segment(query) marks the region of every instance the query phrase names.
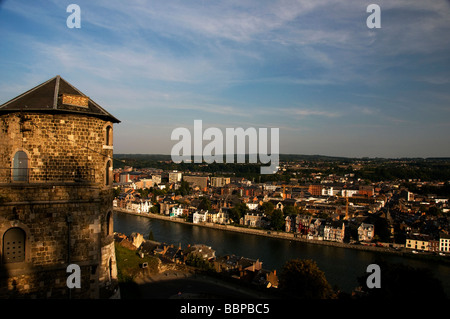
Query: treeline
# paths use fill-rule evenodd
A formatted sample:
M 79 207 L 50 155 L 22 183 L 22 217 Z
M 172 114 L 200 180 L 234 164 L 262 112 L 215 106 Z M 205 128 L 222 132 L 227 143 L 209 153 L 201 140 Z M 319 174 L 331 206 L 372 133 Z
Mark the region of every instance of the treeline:
M 402 163 L 381 163 L 378 165 L 369 165 L 362 168 L 361 170 L 355 171 L 355 176 L 363 179 L 367 179 L 373 182 L 404 179 L 404 180 L 413 179 L 424 181 L 446 181 L 450 180 L 450 161 L 437 161 L 439 162 L 425 161 L 421 162 L 417 161 L 418 162 Z
M 280 162 L 287 161 L 307 161 L 314 169 L 315 173 L 320 172 L 327 174 L 339 174 L 354 173 L 355 177 L 373 182 L 399 180 L 418 179 L 425 181 L 450 181 L 450 158 L 420 159 L 397 159 L 343 158 L 314 155 L 286 155 L 280 154 Z M 217 175 L 243 177 L 256 182 L 277 181 L 289 181 L 295 171 L 297 178 L 307 176 L 311 173 L 309 169 L 280 171 L 276 174 L 260 174 L 260 168 L 269 164 L 253 163 L 209 163 L 173 163 L 170 155 L 136 154 L 114 154 L 114 166 L 119 169 L 129 165 L 137 169 L 148 168 L 157 168 L 165 170 L 173 170 L 209 173 Z M 356 163 L 362 164 L 360 169 L 355 169 L 351 166 Z
M 450 182 L 445 182 L 443 186 L 439 186 L 423 185 L 420 187 L 413 183 L 406 182 L 402 184 L 408 189 L 408 191 L 421 195 L 425 195 L 432 194 L 439 196 L 448 197 L 450 197 Z

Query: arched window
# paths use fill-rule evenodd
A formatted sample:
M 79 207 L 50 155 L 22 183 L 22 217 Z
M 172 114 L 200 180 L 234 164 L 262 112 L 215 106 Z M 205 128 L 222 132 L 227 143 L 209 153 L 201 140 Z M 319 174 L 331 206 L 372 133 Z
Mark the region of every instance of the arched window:
M 112 234 L 113 230 L 113 222 L 112 213 L 110 212 L 109 211 L 106 217 L 106 234 L 107 236 Z
M 113 270 L 112 264 L 112 260 L 110 257 L 108 265 L 109 268 L 108 271 L 109 277 L 109 281 L 113 280 L 112 279 L 112 268 Z
M 105 145 L 112 146 L 113 144 L 112 138 L 113 140 L 112 126 L 108 125 L 106 128 Z
M 106 164 L 105 175 L 105 184 L 108 185 L 106 186 L 111 185 L 112 181 L 112 167 L 110 159 Z
M 3 255 L 3 262 L 6 263 L 23 262 L 25 259 L 25 232 L 21 228 L 15 227 L 6 231 L 3 237 L 3 245 L 2 249 Z
M 28 181 L 28 158 L 27 154 L 23 151 L 19 151 L 15 153 L 13 160 L 13 171 L 12 173 L 13 181 Z

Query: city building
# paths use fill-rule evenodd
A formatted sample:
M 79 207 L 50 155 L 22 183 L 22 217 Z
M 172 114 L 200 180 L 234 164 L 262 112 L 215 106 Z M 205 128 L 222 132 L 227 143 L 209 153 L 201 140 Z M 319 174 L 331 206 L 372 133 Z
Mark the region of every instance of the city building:
M 184 209 L 182 207 L 178 206 L 174 206 L 174 208 L 173 206 L 169 215 L 171 217 L 179 217 L 183 215 L 184 211 Z
M 169 183 L 177 183 L 181 181 L 182 179 L 182 173 L 177 171 L 173 171 L 168 173 L 168 179 Z
M 153 179 L 143 178 L 133 184 L 137 185 L 136 186 L 136 189 L 140 189 L 151 188 L 153 185 Z
M 374 226 L 373 224 L 361 223 L 359 227 L 358 228 L 358 240 L 361 242 L 371 242 L 374 236 Z
M 411 249 L 424 251 L 428 251 L 429 244 L 430 238 L 428 235 L 420 234 L 412 234 L 407 237 L 405 247 Z
M 153 175 L 152 176 L 152 181 L 154 185 L 156 185 L 160 184 L 162 180 L 161 175 L 157 174 Z
M 446 234 L 441 234 L 439 240 L 439 251 L 446 253 L 449 253 L 450 251 L 450 235 Z
M 225 185 L 230 183 L 231 179 L 228 177 L 211 177 L 210 183 L 212 187 L 221 187 L 225 186 Z
M 333 221 L 326 223 L 324 226 L 323 240 L 329 241 L 342 242 L 343 242 L 345 233 L 345 225 L 343 221 Z
M 265 215 L 261 213 L 251 212 L 253 213 L 246 213 L 241 219 L 241 224 L 252 227 L 263 227 L 264 225 L 264 219 Z
M 322 193 L 323 185 L 317 184 L 311 184 L 308 189 L 308 191 L 311 195 L 315 196 L 319 196 L 323 194 Z
M 183 180 L 188 183 L 192 187 L 198 186 L 201 190 L 205 190 L 207 188 L 208 184 L 208 176 L 185 176 L 187 175 L 183 176 Z
M 196 211 L 193 215 L 193 222 L 194 224 L 198 223 L 202 223 L 207 221 L 207 213 L 209 212 L 205 211 L 201 210 L 202 211 Z

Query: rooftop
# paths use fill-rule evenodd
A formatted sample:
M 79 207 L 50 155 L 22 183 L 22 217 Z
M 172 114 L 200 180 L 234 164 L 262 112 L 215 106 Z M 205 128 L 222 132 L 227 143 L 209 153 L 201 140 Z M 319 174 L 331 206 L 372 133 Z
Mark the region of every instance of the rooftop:
M 58 113 L 73 113 L 84 114 L 99 117 L 114 123 L 120 123 L 120 121 L 105 110 L 83 93 L 58 75 L 53 78 L 40 84 L 24 93 L 1 105 L 0 106 L 0 114 L 15 112 L 23 112 L 32 111 Z

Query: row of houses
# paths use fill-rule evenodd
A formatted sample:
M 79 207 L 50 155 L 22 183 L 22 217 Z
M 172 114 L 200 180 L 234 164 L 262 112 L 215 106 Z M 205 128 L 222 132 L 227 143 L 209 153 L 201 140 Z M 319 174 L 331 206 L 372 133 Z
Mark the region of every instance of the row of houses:
M 136 213 L 146 213 L 148 214 L 153 206 L 152 202 L 149 200 L 129 200 L 117 199 L 117 198 L 113 200 L 113 207 L 118 208 L 124 209 L 135 212 Z
M 195 211 L 192 216 L 194 225 L 195 224 L 202 223 L 210 223 L 225 224 L 230 224 L 230 220 L 229 213 L 227 208 L 222 208 L 218 210 L 220 211 L 211 211 L 205 210 Z
M 444 254 L 446 253 L 450 253 L 450 237 L 448 234 L 442 233 L 439 238 L 434 238 L 430 235 L 414 233 L 408 236 L 405 247 L 412 250 L 416 251 L 435 252 L 439 252 Z
M 329 218 L 325 219 L 309 215 L 300 214 L 285 217 L 284 231 L 301 235 L 308 239 L 340 242 L 344 241 L 348 225 L 346 222 L 335 218 Z M 178 204 L 174 201 L 167 203 L 163 200 L 160 204 L 160 213 L 172 217 L 191 216 L 193 224 L 204 223 L 230 224 L 237 221 L 231 221 L 229 211 L 231 207 L 222 207 L 211 210 L 212 211 L 198 209 L 194 206 L 189 207 Z M 442 235 L 438 239 L 436 234 L 432 236 L 427 234 L 414 234 L 409 236 L 406 241 L 405 248 L 418 251 L 425 251 L 446 253 L 450 252 L 450 247 L 446 233 L 442 231 Z M 249 210 L 238 222 L 242 225 L 249 227 L 262 228 L 270 228 L 270 219 L 264 213 L 259 210 L 261 202 L 257 201 L 246 202 Z M 131 192 L 123 197 L 114 200 L 113 206 L 129 210 L 138 213 L 149 213 L 153 205 L 149 199 L 138 199 Z M 373 224 L 362 222 L 358 222 L 357 229 L 357 238 L 352 231 L 352 240 L 357 240 L 362 243 L 373 241 L 375 234 L 375 228 Z M 296 201 L 291 199 L 283 200 L 272 200 L 275 208 L 283 210 L 286 205 L 296 205 L 288 201 Z M 328 208 L 326 205 L 315 204 L 318 211 L 324 211 Z M 311 207 L 307 206 L 307 210 L 311 212 Z M 333 209 L 329 211 L 333 214 Z M 255 204 L 255 207 L 250 205 Z
M 299 214 L 300 215 L 287 216 L 285 219 L 285 232 L 293 232 L 305 236 L 309 239 L 343 242 L 345 234 L 346 222 L 343 220 L 333 220 L 320 218 L 316 218 L 312 216 Z M 375 225 L 361 222 L 357 229 L 358 233 L 358 241 L 363 242 L 369 242 L 373 240 L 374 236 L 374 226 Z

